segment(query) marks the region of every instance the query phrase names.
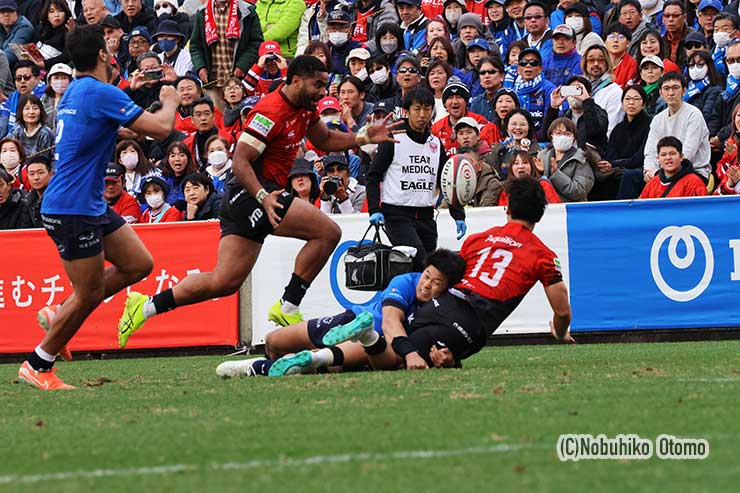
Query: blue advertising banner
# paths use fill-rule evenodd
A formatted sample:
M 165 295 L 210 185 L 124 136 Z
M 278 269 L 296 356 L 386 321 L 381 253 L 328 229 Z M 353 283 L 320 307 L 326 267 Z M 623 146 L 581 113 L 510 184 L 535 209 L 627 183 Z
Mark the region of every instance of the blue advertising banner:
M 567 204 L 567 220 L 571 302 L 573 317 L 572 331 L 713 327 L 740 327 L 740 197 L 707 197 L 703 198 L 645 200 L 641 201 L 579 204 Z

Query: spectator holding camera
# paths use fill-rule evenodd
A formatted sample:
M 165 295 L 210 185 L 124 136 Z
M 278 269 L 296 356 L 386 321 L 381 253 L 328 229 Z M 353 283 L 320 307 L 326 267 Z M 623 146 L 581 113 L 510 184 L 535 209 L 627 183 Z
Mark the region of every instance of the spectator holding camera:
M 141 206 L 134 196 L 126 192 L 124 188 L 125 174 L 125 169 L 120 164 L 114 163 L 110 163 L 106 169 L 104 181 L 105 185 L 103 196 L 109 206 L 125 220 L 129 224 L 133 224 L 139 222 L 141 215 Z
M 640 195 L 640 199 L 653 198 L 702 196 L 707 194 L 706 183 L 695 173 L 691 162 L 684 158 L 682 141 L 673 136 L 666 136 L 659 140 L 656 147 L 660 169 L 648 182 Z
M 253 95 L 259 97 L 266 95 L 271 84 L 277 80 L 284 79 L 287 72 L 287 64 L 282 55 L 282 51 L 279 44 L 274 41 L 265 41 L 260 45 L 259 52 L 259 58 L 255 64 L 249 70 L 244 78 L 244 86 L 249 96 Z
M 350 176 L 349 164 L 345 156 L 341 154 L 329 154 L 322 158 L 324 176 L 319 181 L 320 199 L 320 209 L 327 214 L 349 214 L 361 212 L 364 207 L 366 195 L 365 187 L 359 184 L 356 179 Z
M 183 219 L 187 221 L 198 220 L 209 220 L 218 219 L 220 214 L 222 197 L 221 192 L 215 190 L 212 182 L 209 177 L 199 173 L 192 173 L 184 178 L 182 185 L 186 204 Z
M 137 58 L 137 71 L 129 78 L 129 86 L 124 90 L 136 104 L 143 108 L 148 108 L 154 103 L 159 101 L 159 97 L 160 91 L 164 85 L 173 85 L 177 80 L 177 76 L 173 68 L 168 65 L 162 65 L 158 56 L 155 52 L 150 51 L 144 53 Z
M 19 229 L 23 229 L 32 227 L 32 221 L 28 209 L 24 203 L 23 198 L 23 193 L 20 189 L 13 186 L 15 178 L 3 169 L 0 169 L 0 230 Z

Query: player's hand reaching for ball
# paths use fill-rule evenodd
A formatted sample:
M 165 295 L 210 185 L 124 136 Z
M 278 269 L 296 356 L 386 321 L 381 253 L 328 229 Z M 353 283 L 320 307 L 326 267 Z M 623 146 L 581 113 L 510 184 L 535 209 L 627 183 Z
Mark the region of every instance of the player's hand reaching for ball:
M 174 106 L 179 106 L 181 102 L 180 98 L 176 90 L 173 86 L 165 85 L 161 87 L 159 98 L 163 105 L 168 103 L 176 105 Z
M 282 194 L 284 190 L 277 190 L 279 191 L 274 191 L 265 196 L 262 202 L 262 206 L 265 211 L 270 222 L 274 229 L 278 227 L 281 218 L 277 211 L 278 209 L 282 209 L 284 206 L 278 202 L 278 197 Z
M 405 359 L 406 365 L 406 370 L 415 370 L 428 369 L 428 366 L 425 360 L 416 352 L 413 352 L 406 355 Z

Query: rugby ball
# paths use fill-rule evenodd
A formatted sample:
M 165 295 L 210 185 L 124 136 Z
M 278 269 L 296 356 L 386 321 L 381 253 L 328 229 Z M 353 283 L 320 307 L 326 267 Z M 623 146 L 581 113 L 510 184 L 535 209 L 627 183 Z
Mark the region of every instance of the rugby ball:
M 477 176 L 473 163 L 463 155 L 454 155 L 446 161 L 442 169 L 440 180 L 441 192 L 449 204 L 465 206 L 473 200 L 477 185 Z

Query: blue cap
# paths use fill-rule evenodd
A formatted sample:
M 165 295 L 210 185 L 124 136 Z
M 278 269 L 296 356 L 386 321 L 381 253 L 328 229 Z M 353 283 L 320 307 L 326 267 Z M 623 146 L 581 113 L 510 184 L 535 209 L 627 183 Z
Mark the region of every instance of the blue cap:
M 396 0 L 395 3 L 396 5 L 403 4 L 413 5 L 421 7 L 421 0 Z
M 699 4 L 697 11 L 701 12 L 703 10 L 708 7 L 710 7 L 715 8 L 720 13 L 723 9 L 722 3 L 718 0 L 702 0 Z
M 137 26 L 132 29 L 129 35 L 129 40 L 136 36 L 141 36 L 145 38 L 151 45 L 152 41 L 152 37 L 148 29 L 144 26 Z
M 490 46 L 486 39 L 482 38 L 476 38 L 472 40 L 471 40 L 467 46 L 466 50 L 468 51 L 474 48 L 479 48 L 483 49 L 487 51 L 490 51 Z
M 14 0 L 0 0 L 0 11 L 12 11 L 19 12 L 18 3 Z
M 327 15 L 327 23 L 333 23 L 339 22 L 343 23 L 350 24 L 354 21 L 354 19 L 350 12 L 345 9 L 342 5 L 340 5 L 331 10 Z

